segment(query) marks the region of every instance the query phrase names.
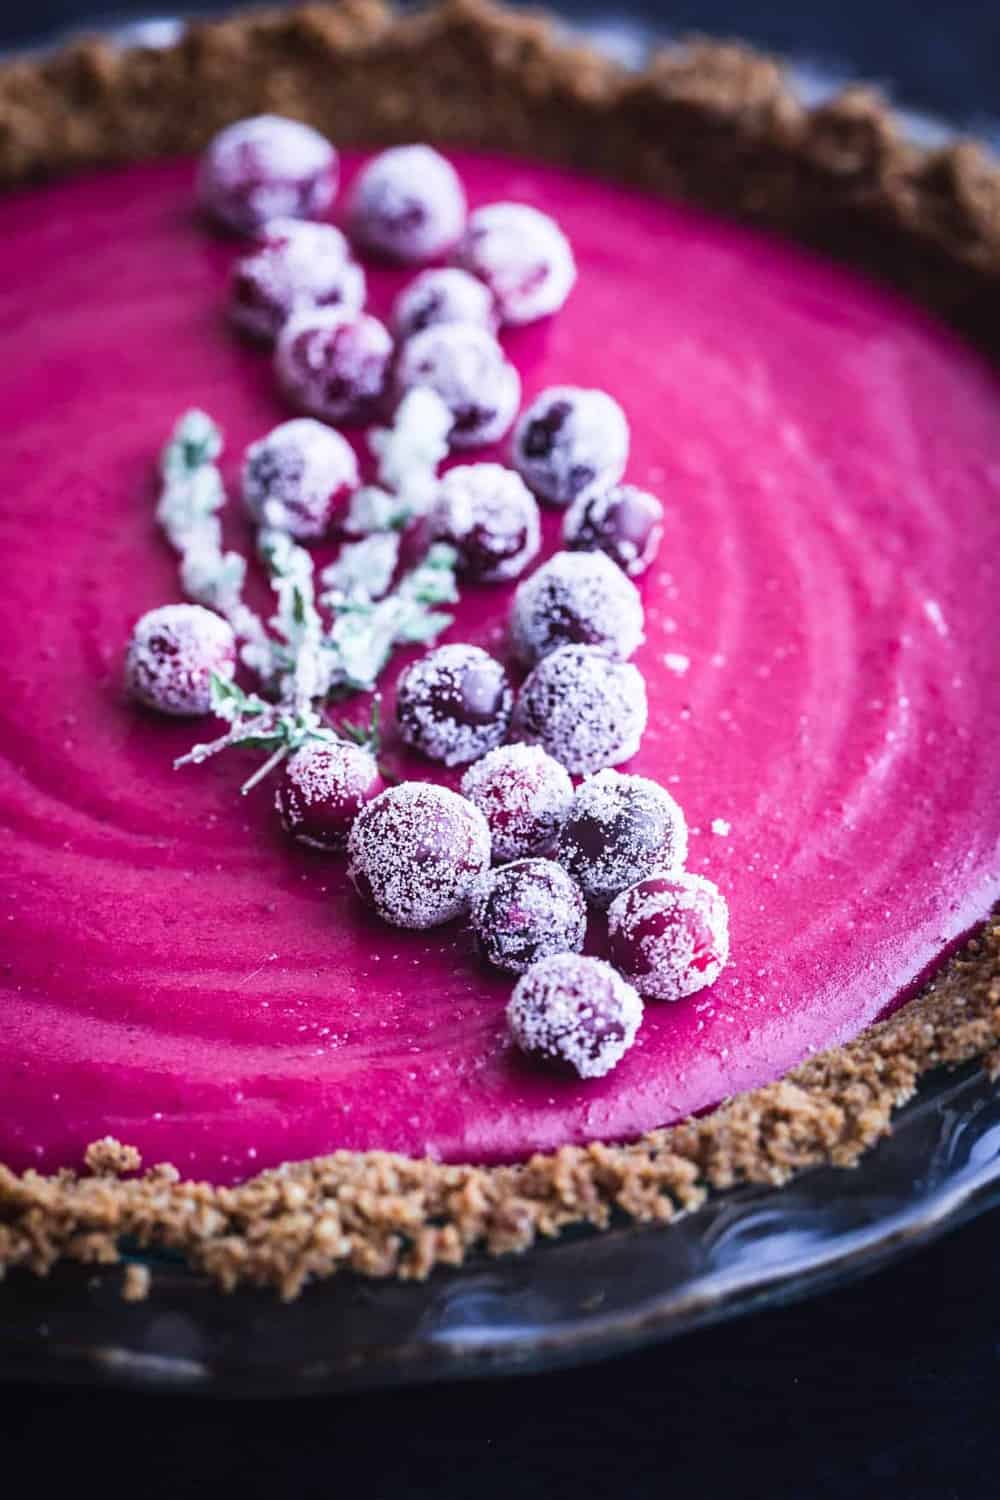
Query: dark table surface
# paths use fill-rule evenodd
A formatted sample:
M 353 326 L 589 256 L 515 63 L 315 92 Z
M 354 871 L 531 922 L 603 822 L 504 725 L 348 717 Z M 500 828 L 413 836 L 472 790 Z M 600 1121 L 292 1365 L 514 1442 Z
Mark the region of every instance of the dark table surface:
M 31 1474 L 31 1487 L 0 1485 L 0 1492 L 46 1496 L 83 1483 L 149 1497 L 358 1495 L 368 1500 L 487 1500 L 512 1493 L 521 1500 L 572 1495 L 746 1497 L 848 1497 L 852 1500 L 991 1500 L 1000 1493 L 1000 1295 L 996 1273 L 1000 1213 L 993 1213 L 867 1281 L 597 1367 L 515 1381 L 263 1406 L 62 1390 L 7 1388 L 0 1394 L 0 1475 Z M 891 81 L 905 102 L 973 123 L 1000 112 L 1000 7 L 995 0 L 953 0 L 946 6 L 922 0 L 825 0 L 808 11 L 793 0 L 651 0 L 643 14 L 656 25 L 748 36 L 762 43 Z M 98 12 L 101 0 L 34 0 L 29 7 L 8 2 L 0 8 L 0 45 L 27 41 Z M 139 3 L 113 6 L 117 17 L 171 8 Z M 184 11 L 220 7 L 187 3 Z

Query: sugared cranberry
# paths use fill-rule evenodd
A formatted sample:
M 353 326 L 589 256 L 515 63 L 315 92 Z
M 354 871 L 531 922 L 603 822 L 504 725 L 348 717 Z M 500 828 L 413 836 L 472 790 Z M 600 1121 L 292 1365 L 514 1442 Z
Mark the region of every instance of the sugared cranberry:
M 599 550 L 608 556 L 629 576 L 636 577 L 645 572 L 654 559 L 661 543 L 663 530 L 663 506 L 655 496 L 630 485 L 620 485 L 594 495 L 584 495 L 573 504 L 566 515 L 563 529 L 564 545 L 571 550 Z
M 309 540 L 322 536 L 329 528 L 336 512 L 359 484 L 357 461 L 351 445 L 338 433 L 310 418 L 301 418 L 285 422 L 247 449 L 242 474 L 242 495 L 247 512 L 256 523 L 287 532 L 299 540 Z
M 573 876 L 591 904 L 603 907 L 628 886 L 657 869 L 664 870 L 682 866 L 687 854 L 687 829 L 682 809 L 662 786 L 640 775 L 623 775 L 608 768 L 585 780 L 577 789 L 557 841 L 557 856 Z
M 460 180 L 452 165 L 430 146 L 418 144 L 391 148 L 374 157 L 360 172 L 351 191 L 347 219 L 352 240 L 367 251 L 397 262 L 418 263 L 436 258 L 453 247 L 463 232 L 466 215 L 466 199 Z
M 269 220 L 258 236 L 257 248 L 236 262 L 230 279 L 230 319 L 242 332 L 271 343 L 291 315 L 330 305 L 350 315 L 360 311 L 365 301 L 365 280 L 362 268 L 352 261 L 347 240 L 335 226 L 291 219 Z
M 348 315 L 337 309 L 319 309 L 295 315 L 284 326 L 275 349 L 275 369 L 279 384 L 288 401 L 296 408 L 330 423 L 358 425 L 374 419 L 385 390 L 394 346 L 386 326 L 368 314 Z
M 351 826 L 360 809 L 385 788 L 375 760 L 369 751 L 350 743 L 330 743 L 309 740 L 284 763 L 274 799 L 284 829 L 302 843 L 324 850 L 338 850 L 345 847 Z
M 596 647 L 565 646 L 543 658 L 522 685 L 512 722 L 517 739 L 540 745 L 572 773 L 584 774 L 625 761 L 637 752 L 649 713 L 643 676 L 633 664 L 614 660 Z
M 536 556 L 540 546 L 540 526 L 537 502 L 514 471 L 492 462 L 453 467 L 443 478 L 439 488 L 439 496 L 429 521 L 435 538 L 447 541 L 457 549 L 461 573 L 473 581 L 490 583 L 515 579 Z
M 517 587 L 511 611 L 511 641 L 518 658 L 529 666 L 563 644 L 594 645 L 623 660 L 631 655 L 643 638 L 644 613 L 641 600 L 635 587 L 603 553 L 558 552 Z
M 492 331 L 497 323 L 491 294 L 483 284 L 468 273 L 458 268 L 428 269 L 417 275 L 399 294 L 394 305 L 392 322 L 397 338 L 402 341 L 431 326 L 452 323 L 470 323 Z
M 453 414 L 454 424 L 448 437 L 453 447 L 475 446 L 496 441 L 510 428 L 520 401 L 520 376 L 490 332 L 469 323 L 436 324 L 408 339 L 401 349 L 396 375 L 399 396 L 419 385 L 433 389 Z
M 253 233 L 270 218 L 320 219 L 334 200 L 338 181 L 338 159 L 334 148 L 319 132 L 295 120 L 273 115 L 262 115 L 237 122 L 218 133 L 210 143 L 200 162 L 197 191 L 202 209 L 223 226 L 238 233 Z
M 605 961 L 572 953 L 564 953 L 541 959 L 518 980 L 507 1008 L 508 1027 L 516 1045 L 528 1055 L 573 1069 L 581 1078 L 599 1078 L 611 1071 L 633 1044 L 643 1015 L 643 1003 L 635 989 Z
M 610 949 L 613 960 L 643 995 L 656 999 L 676 1000 L 698 992 L 716 981 L 729 956 L 729 924 L 727 903 L 718 888 L 706 878 L 680 871 L 652 875 L 623 891 L 612 904 L 608 912 Z
M 492 869 L 477 888 L 470 907 L 471 923 L 480 952 L 494 966 L 520 975 L 540 959 L 557 953 L 577 952 L 582 948 L 586 931 L 586 906 L 581 892 L 565 870 L 549 859 L 524 859 Z
M 230 623 L 201 605 L 177 604 L 158 607 L 144 614 L 135 626 L 126 654 L 125 681 L 128 694 L 140 702 L 169 715 L 190 716 L 207 714 L 211 707 L 211 679 L 213 674 L 227 680 L 233 677 L 236 664 L 236 641 Z
M 502 202 L 480 207 L 470 215 L 468 225 L 455 257 L 460 265 L 484 281 L 494 296 L 502 322 L 509 325 L 525 324 L 557 311 L 565 303 L 577 275 L 570 244 L 554 219 L 527 204 Z
M 544 390 L 524 411 L 515 429 L 512 447 L 513 464 L 535 495 L 557 507 L 566 507 L 583 496 L 594 494 L 617 484 L 623 474 L 629 452 L 629 428 L 620 405 L 604 391 L 562 386 Z
M 513 744 L 496 748 L 469 767 L 462 779 L 461 790 L 483 813 L 490 827 L 494 859 L 509 860 L 550 852 L 572 801 L 573 787 L 567 770 L 537 745 Z
M 513 691 L 502 665 L 481 648 L 463 644 L 447 644 L 429 652 L 407 669 L 398 682 L 396 705 L 396 722 L 403 741 L 429 758 L 449 766 L 467 764 L 500 744 L 508 732 L 513 705 Z
M 423 929 L 443 924 L 465 911 L 477 884 L 490 865 L 490 832 L 479 810 L 453 791 L 428 783 L 409 782 L 390 788 L 364 806 L 354 821 L 348 840 L 349 874 L 360 896 L 386 921 L 402 927 Z

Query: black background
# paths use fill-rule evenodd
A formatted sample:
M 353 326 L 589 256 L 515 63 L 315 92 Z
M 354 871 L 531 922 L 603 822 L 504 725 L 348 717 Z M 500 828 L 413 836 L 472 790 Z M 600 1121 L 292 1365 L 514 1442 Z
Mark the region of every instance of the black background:
M 670 1496 L 869 1500 L 990 1500 L 1000 1494 L 1000 1302 L 996 1270 L 1000 1214 L 993 1213 L 868 1281 L 597 1367 L 516 1381 L 260 1406 L 114 1394 L 8 1388 L 0 1393 L 0 1494 L 61 1495 L 71 1488 L 179 1500 L 187 1496 L 361 1497 L 365 1500 L 482 1500 L 601 1495 L 669 1500 Z M 663 27 L 738 35 L 888 82 L 906 103 L 976 125 L 1000 113 L 1000 4 L 995 0 L 826 0 L 807 9 L 793 0 L 660 0 L 634 10 Z M 98 0 L 0 0 L 0 44 L 9 46 L 50 34 L 96 14 Z M 115 6 L 115 16 L 149 14 L 149 3 Z

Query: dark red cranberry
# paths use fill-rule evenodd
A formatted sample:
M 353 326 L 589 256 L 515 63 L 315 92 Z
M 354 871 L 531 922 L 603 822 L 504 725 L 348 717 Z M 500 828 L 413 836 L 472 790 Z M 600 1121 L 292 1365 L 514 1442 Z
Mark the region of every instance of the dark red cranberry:
M 450 644 L 436 648 L 408 668 L 398 683 L 395 718 L 403 741 L 429 758 L 450 766 L 469 763 L 501 743 L 507 734 L 513 706 L 513 691 L 502 665 L 481 648 L 462 644 Z
M 633 583 L 602 553 L 562 552 L 555 553 L 546 563 L 517 587 L 511 611 L 511 642 L 519 660 L 530 666 L 558 647 L 569 643 L 597 646 L 624 660 L 634 652 L 643 638 L 644 614 L 641 599 Z
M 450 249 L 459 238 L 465 225 L 466 205 L 463 188 L 455 170 L 445 158 L 428 145 L 411 145 L 391 148 L 374 157 L 360 172 L 352 188 L 348 213 L 349 230 L 354 241 L 370 252 L 398 262 L 414 263 L 434 259 Z
M 673 1001 L 691 995 L 714 983 L 729 958 L 728 906 L 723 895 L 711 881 L 697 875 L 677 871 L 649 876 L 622 892 L 608 910 L 611 959 L 646 997 Z
M 465 322 L 432 325 L 406 341 L 400 353 L 396 373 L 397 393 L 400 397 L 417 385 L 431 388 L 451 411 L 454 423 L 449 439 L 454 446 L 474 446 L 497 441 L 511 426 L 520 401 L 520 376 L 492 334 L 486 329 Z
M 563 953 L 541 959 L 518 980 L 506 1010 L 511 1037 L 522 1051 L 540 1060 L 573 1069 L 581 1078 L 603 1077 L 615 1067 L 633 1043 L 644 1012 L 639 994 L 605 961 L 572 953 Z
M 573 787 L 567 770 L 537 745 L 513 744 L 496 748 L 471 765 L 462 778 L 461 790 L 483 813 L 490 827 L 494 859 L 511 860 L 550 852 L 572 801 Z
M 351 259 L 347 240 L 333 225 L 286 219 L 269 221 L 259 235 L 255 250 L 235 262 L 230 283 L 230 320 L 242 331 L 262 341 L 272 342 L 291 315 L 329 306 L 352 316 L 362 309 L 365 297 L 364 271 Z
M 519 576 L 536 555 L 540 546 L 540 524 L 537 502 L 514 471 L 492 462 L 454 467 L 441 480 L 437 502 L 430 519 L 431 533 L 438 539 L 448 541 L 458 551 L 460 571 L 470 580 L 489 583 L 507 581 Z
M 559 865 L 548 859 L 525 859 L 493 868 L 477 888 L 470 907 L 470 919 L 481 954 L 494 966 L 521 975 L 538 960 L 556 953 L 577 952 L 582 948 L 586 931 L 586 906 L 579 888 Z
M 339 850 L 345 846 L 352 823 L 360 809 L 385 788 L 373 755 L 354 744 L 313 740 L 307 742 L 284 763 L 274 799 L 283 827 L 300 842 L 325 850 Z
M 663 506 L 656 497 L 631 485 L 621 485 L 576 501 L 567 513 L 564 524 L 564 545 L 571 550 L 601 550 L 625 572 L 632 577 L 641 575 L 650 566 L 660 546 L 663 530 Z
M 393 308 L 393 327 L 398 339 L 404 340 L 430 326 L 446 323 L 471 323 L 492 331 L 495 325 L 495 316 L 491 294 L 481 282 L 463 270 L 449 267 L 425 270 L 416 276 L 399 294 Z
M 682 809 L 663 787 L 642 776 L 621 774 L 608 768 L 585 780 L 577 789 L 557 842 L 557 856 L 578 882 L 589 902 L 604 907 L 621 891 L 654 870 L 681 867 L 687 855 L 687 829 Z
M 142 616 L 135 626 L 125 657 L 125 684 L 130 696 L 147 706 L 174 716 L 197 716 L 210 712 L 212 675 L 231 680 L 236 667 L 236 643 L 231 624 L 210 610 L 195 604 L 172 604 L 153 609 Z
M 618 403 L 604 391 L 562 386 L 543 391 L 526 409 L 519 420 L 513 436 L 512 449 L 513 464 L 532 491 L 544 501 L 564 508 L 583 496 L 598 493 L 618 483 L 624 471 L 629 451 L 629 431 L 625 415 Z
M 541 746 L 572 773 L 584 774 L 628 760 L 638 749 L 647 722 L 648 708 L 644 681 L 638 669 L 630 663 L 615 661 L 598 648 L 566 645 L 543 658 L 528 676 L 518 697 L 513 723 L 516 738 Z
M 352 826 L 348 841 L 349 874 L 360 896 L 386 921 L 402 927 L 422 929 L 437 926 L 462 914 L 490 862 L 490 832 L 479 810 L 455 792 L 429 783 L 408 782 L 388 789 L 362 808 Z
M 284 531 L 301 540 L 312 540 L 327 533 L 336 514 L 359 483 L 357 462 L 353 449 L 343 436 L 310 417 L 285 422 L 247 449 L 241 478 L 242 494 L 246 510 L 256 524 Z
M 277 218 L 314 219 L 321 217 L 333 202 L 338 182 L 338 158 L 333 146 L 313 128 L 294 120 L 272 115 L 263 115 L 239 121 L 216 134 L 202 157 L 198 179 L 198 197 L 204 211 L 223 226 L 238 233 L 253 233 L 269 220 Z
M 458 263 L 485 283 L 493 294 L 502 322 L 508 325 L 524 324 L 554 313 L 565 303 L 576 277 L 576 267 L 568 240 L 552 218 L 527 204 L 503 202 L 484 206 L 471 213 L 468 226 L 456 255 Z
M 275 350 L 275 366 L 278 382 L 290 403 L 296 408 L 331 423 L 357 425 L 369 422 L 376 416 L 385 391 L 393 349 L 391 336 L 381 322 L 367 314 L 347 316 L 334 308 L 297 314 L 284 326 Z

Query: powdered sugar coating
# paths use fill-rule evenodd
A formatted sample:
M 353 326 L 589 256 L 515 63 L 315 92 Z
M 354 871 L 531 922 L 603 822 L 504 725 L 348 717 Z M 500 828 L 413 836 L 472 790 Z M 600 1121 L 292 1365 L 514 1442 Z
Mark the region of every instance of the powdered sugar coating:
M 460 572 L 477 582 L 501 582 L 517 578 L 540 551 L 540 521 L 537 502 L 515 472 L 494 462 L 457 466 L 444 474 L 430 520 L 433 537 L 450 542 L 458 551 Z
M 456 793 L 428 782 L 407 782 L 388 789 L 363 807 L 355 820 L 348 841 L 348 873 L 360 896 L 387 922 L 406 928 L 424 929 L 442 924 L 464 913 L 476 887 L 490 864 L 490 838 L 487 823 L 477 808 Z
M 275 795 L 275 806 L 285 830 L 300 842 L 324 850 L 338 850 L 345 847 L 351 826 L 359 810 L 385 788 L 373 755 L 367 750 L 350 742 L 306 741 L 284 764 Z
M 647 778 L 605 769 L 585 780 L 577 789 L 558 838 L 556 855 L 577 881 L 589 902 L 602 908 L 627 887 L 654 871 L 681 867 L 687 856 L 687 825 L 682 809 L 664 787 Z
M 612 959 L 642 994 L 655 999 L 676 1000 L 694 994 L 715 982 L 729 958 L 729 918 L 727 902 L 715 884 L 704 877 L 681 871 L 654 874 L 620 893 L 608 910 L 609 932 Z
M 267 114 L 244 119 L 225 128 L 213 138 L 202 157 L 197 178 L 197 195 L 203 210 L 223 226 L 238 233 L 251 233 L 273 218 L 319 219 L 334 202 L 339 172 L 337 154 L 329 141 L 314 129 L 293 119 Z
M 497 324 L 493 299 L 487 287 L 469 273 L 458 268 L 446 267 L 424 270 L 399 292 L 393 307 L 392 324 L 397 338 L 402 341 L 430 326 L 452 323 L 471 323 L 492 332 Z
M 236 664 L 236 640 L 231 624 L 212 611 L 199 605 L 183 603 L 158 607 L 144 614 L 134 627 L 125 658 L 125 684 L 128 695 L 147 706 L 173 716 L 196 716 L 210 712 L 212 674 L 226 680 L 233 678 Z
M 494 749 L 470 766 L 461 782 L 461 792 L 482 811 L 490 827 L 494 858 L 502 861 L 549 853 L 572 802 L 573 786 L 566 768 L 537 745 L 515 743 Z
M 361 425 L 375 418 L 386 388 L 393 351 L 393 340 L 383 323 L 366 313 L 350 315 L 337 308 L 311 310 L 296 314 L 284 325 L 275 348 L 275 370 L 279 386 L 287 399 L 297 409 L 333 424 Z
M 529 675 L 521 689 L 515 709 L 512 729 L 519 740 L 539 745 L 574 774 L 584 774 L 621 763 L 637 753 L 649 714 L 644 678 L 633 664 L 614 660 L 598 648 L 566 645 L 543 658 Z
M 663 533 L 663 506 L 655 496 L 632 485 L 620 485 L 600 492 L 579 497 L 566 513 L 563 529 L 564 546 L 572 550 L 600 550 L 632 578 L 647 571 L 659 550 Z
M 502 743 L 509 729 L 514 699 L 513 689 L 501 664 L 480 647 L 456 643 L 437 647 L 412 664 L 399 679 L 396 703 L 396 724 L 404 742 L 433 760 L 449 766 L 465 765 Z
M 242 498 L 248 514 L 259 525 L 283 531 L 300 540 L 316 539 L 328 531 L 336 512 L 359 483 L 359 471 L 354 451 L 344 437 L 312 418 L 301 418 L 282 423 L 247 449 L 241 477 Z
M 518 586 L 513 601 L 510 623 L 511 642 L 518 658 L 529 666 L 559 647 L 568 644 L 594 645 L 623 660 L 631 655 L 643 640 L 644 610 L 637 589 L 603 552 L 558 552 Z
M 560 385 L 543 391 L 524 411 L 515 429 L 512 445 L 513 464 L 536 495 L 555 506 L 567 507 L 582 496 L 591 495 L 616 485 L 625 471 L 630 443 L 628 423 L 621 406 L 605 391 Z
M 290 316 L 316 308 L 334 306 L 348 315 L 360 312 L 365 300 L 365 279 L 363 269 L 351 259 L 347 238 L 333 225 L 292 219 L 275 219 L 263 225 L 255 250 L 237 260 L 231 272 L 229 310 L 231 321 L 244 332 L 262 341 L 273 342 Z
M 400 396 L 417 386 L 427 386 L 439 396 L 452 413 L 454 421 L 448 440 L 455 447 L 475 446 L 497 441 L 510 429 L 520 402 L 520 376 L 493 335 L 486 329 L 465 323 L 432 325 L 406 341 L 401 350 L 396 371 L 397 392 Z
M 534 1058 L 571 1067 L 581 1078 L 599 1078 L 612 1071 L 633 1044 L 644 1012 L 640 994 L 606 962 L 590 957 L 565 953 L 541 959 L 518 980 L 506 1010 L 508 1026 L 517 1047 Z
M 466 232 L 456 254 L 457 263 L 484 281 L 493 295 L 503 324 L 522 325 L 553 313 L 563 306 L 576 280 L 576 267 L 570 243 L 554 219 L 528 204 L 501 202 L 477 208 L 469 217 Z
M 470 919 L 480 952 L 493 966 L 521 975 L 541 958 L 560 953 L 580 951 L 586 932 L 586 904 L 578 887 L 562 867 L 549 859 L 533 858 L 494 867 L 477 887 L 470 906 Z
M 466 218 L 466 198 L 460 179 L 451 164 L 429 145 L 415 144 L 389 148 L 371 159 L 358 175 L 351 191 L 347 217 L 351 238 L 370 252 L 398 262 L 417 263 L 433 259 L 451 249 L 462 235 Z

